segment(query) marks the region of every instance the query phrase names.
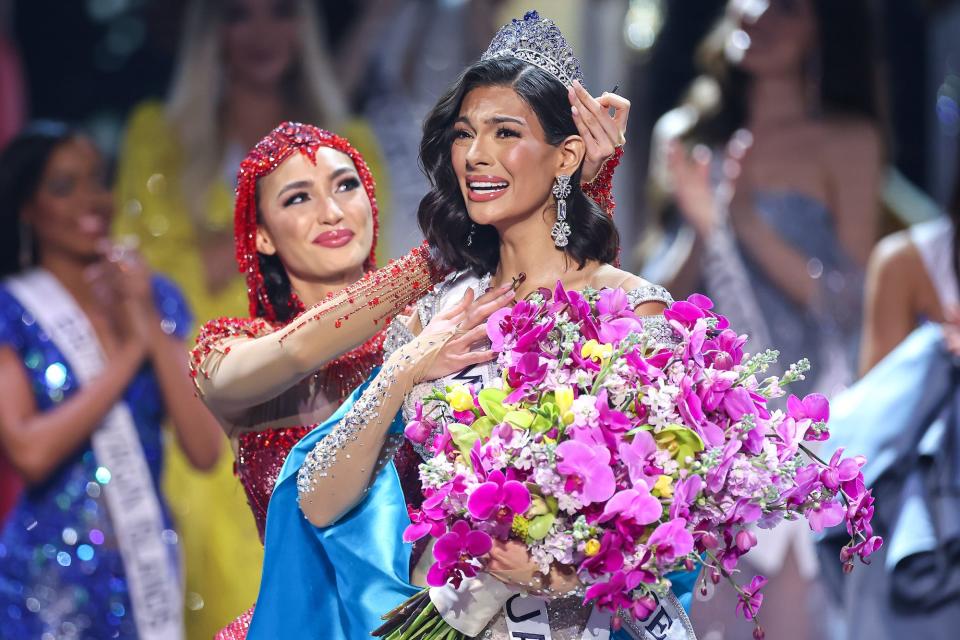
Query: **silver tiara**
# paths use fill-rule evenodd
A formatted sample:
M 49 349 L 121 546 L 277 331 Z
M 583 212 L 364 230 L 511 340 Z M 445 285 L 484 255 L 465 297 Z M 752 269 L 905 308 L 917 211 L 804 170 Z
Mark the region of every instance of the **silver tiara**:
M 481 61 L 502 57 L 513 57 L 532 64 L 554 76 L 564 85 L 570 86 L 574 80 L 583 81 L 581 65 L 560 30 L 552 20 L 541 18 L 537 11 L 528 11 L 521 20 L 514 19 L 499 30 L 482 56 Z

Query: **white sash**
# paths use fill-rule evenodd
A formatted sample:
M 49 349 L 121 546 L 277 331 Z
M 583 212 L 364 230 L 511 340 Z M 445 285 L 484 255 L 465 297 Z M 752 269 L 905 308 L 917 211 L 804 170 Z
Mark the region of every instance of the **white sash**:
M 450 626 L 470 636 L 476 636 L 502 610 L 510 640 L 552 640 L 546 601 L 534 596 L 525 596 L 485 573 L 463 580 L 459 590 L 449 586 L 430 588 L 430 597 L 441 616 Z M 645 620 L 636 621 L 626 614 L 622 614 L 623 628 L 633 640 L 697 640 L 692 625 L 677 597 L 671 591 L 666 597 L 657 599 L 657 607 Z M 581 640 L 610 640 L 611 614 L 594 607 L 581 636 Z
M 103 489 L 124 565 L 138 634 L 140 640 L 177 640 L 183 638 L 182 593 L 169 547 L 161 538 L 164 525 L 160 506 L 130 410 L 121 399 L 111 408 L 91 438 L 93 451 L 98 464 L 110 472 L 110 480 Z M 34 270 L 6 280 L 7 287 L 61 351 L 81 385 L 87 384 L 105 371 L 105 359 L 93 328 L 70 294 L 46 271 Z

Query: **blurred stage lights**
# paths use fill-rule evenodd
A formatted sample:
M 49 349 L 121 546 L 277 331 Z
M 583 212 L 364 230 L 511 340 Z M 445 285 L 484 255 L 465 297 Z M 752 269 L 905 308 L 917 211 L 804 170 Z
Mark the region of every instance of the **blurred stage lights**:
M 938 92 L 936 104 L 937 117 L 947 135 L 956 136 L 960 131 L 960 75 L 950 72 L 946 77 Z
M 650 50 L 656 42 L 664 23 L 665 15 L 663 0 L 631 0 L 624 23 L 624 36 L 627 46 L 635 51 L 646 52 Z

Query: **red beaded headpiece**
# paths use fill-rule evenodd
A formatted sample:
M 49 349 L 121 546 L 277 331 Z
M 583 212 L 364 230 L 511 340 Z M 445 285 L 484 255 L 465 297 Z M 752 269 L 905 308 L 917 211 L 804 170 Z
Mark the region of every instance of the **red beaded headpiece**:
M 342 152 L 351 158 L 371 204 L 373 217 L 373 241 L 370 254 L 364 266 L 367 271 L 375 269 L 375 250 L 378 234 L 378 211 L 373 177 L 361 154 L 344 138 L 309 124 L 284 122 L 257 143 L 241 163 L 237 181 L 235 212 L 235 248 L 239 270 L 245 274 L 251 315 L 263 317 L 270 322 L 276 322 L 277 314 L 269 298 L 260 267 L 260 259 L 256 248 L 257 214 L 256 186 L 258 179 L 271 173 L 296 150 L 315 164 L 317 148 L 326 147 Z M 297 313 L 303 311 L 303 305 L 292 292 L 290 303 Z

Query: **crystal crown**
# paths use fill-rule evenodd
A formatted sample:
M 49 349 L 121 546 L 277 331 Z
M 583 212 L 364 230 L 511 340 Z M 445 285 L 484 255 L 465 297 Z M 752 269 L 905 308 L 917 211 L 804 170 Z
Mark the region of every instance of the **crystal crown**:
M 575 80 L 583 81 L 581 65 L 560 30 L 552 20 L 541 18 L 537 11 L 528 11 L 521 20 L 514 19 L 499 30 L 480 60 L 486 60 L 501 57 L 513 57 L 529 63 L 551 74 L 568 87 Z

